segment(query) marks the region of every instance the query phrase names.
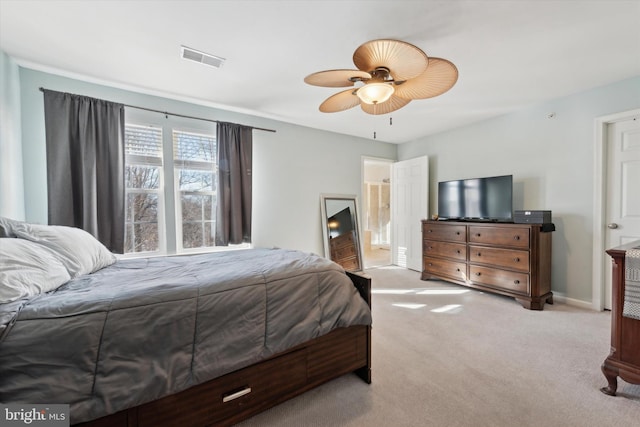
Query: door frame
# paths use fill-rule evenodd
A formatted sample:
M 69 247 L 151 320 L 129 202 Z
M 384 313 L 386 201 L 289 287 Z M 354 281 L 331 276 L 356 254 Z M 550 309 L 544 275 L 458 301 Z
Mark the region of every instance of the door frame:
M 391 171 L 391 165 L 398 160 L 393 159 L 363 155 L 361 157 L 361 169 L 360 190 L 361 198 L 360 196 L 361 203 L 365 204 L 364 203 L 365 198 L 363 192 L 365 181 L 365 162 L 368 161 L 384 163 L 388 163 Z M 390 235 L 390 247 L 389 249 L 391 252 L 394 240 L 393 226 L 391 226 Z M 363 205 L 361 211 L 361 215 L 366 215 L 367 211 Z M 362 239 L 366 236 L 364 235 L 365 231 L 363 228 L 361 231 Z M 390 221 L 392 225 L 393 218 L 390 210 Z M 392 265 L 393 261 L 392 257 L 390 255 L 390 265 Z M 363 255 L 363 267 L 364 265 L 364 259 L 367 255 Z M 366 221 L 362 221 L 362 228 Z M 390 190 L 391 192 L 391 185 Z
M 606 212 L 605 204 L 607 196 L 607 184 L 606 180 L 608 136 L 608 126 L 613 123 L 631 118 L 640 115 L 640 108 L 599 117 L 595 119 L 594 179 L 594 206 L 592 272 L 592 309 L 599 311 L 604 310 L 604 296 L 606 280 L 604 276 L 606 270 L 605 263 L 610 261 L 605 253 L 605 227 L 604 223 Z

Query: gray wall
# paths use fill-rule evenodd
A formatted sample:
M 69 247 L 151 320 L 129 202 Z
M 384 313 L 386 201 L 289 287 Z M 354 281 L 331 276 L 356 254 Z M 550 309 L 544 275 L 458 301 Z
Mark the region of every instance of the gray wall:
M 23 220 L 25 216 L 22 162 L 20 102 L 19 68 L 11 58 L 4 53 L 0 51 L 0 216 L 8 217 Z
M 68 92 L 181 114 L 239 123 L 256 127 L 275 129 L 276 133 L 254 130 L 253 201 L 253 246 L 293 248 L 323 254 L 322 231 L 320 223 L 320 193 L 361 194 L 361 156 L 368 156 L 395 159 L 396 153 L 395 145 L 325 132 L 252 116 L 86 82 L 20 67 L 20 87 L 22 110 L 22 140 L 26 220 L 33 222 L 47 223 L 45 140 L 43 96 L 39 88 Z
M 590 302 L 592 298 L 592 280 L 591 276 L 594 202 L 594 178 L 595 118 L 640 107 L 640 77 L 631 79 L 559 99 L 486 121 L 400 145 L 398 149 L 398 161 L 424 155 L 430 156 L 430 214 L 437 213 L 437 182 L 454 179 L 509 174 L 514 175 L 514 209 L 532 209 L 551 210 L 557 230 L 553 235 L 552 288 L 555 294 L 579 301 Z M 547 117 L 552 113 L 556 115 L 552 118 Z
M 326 132 L 247 115 L 81 81 L 23 68 L 18 69 L 4 53 L 0 58 L 3 113 L 0 191 L 0 215 L 13 216 L 35 222 L 46 223 L 46 188 L 43 98 L 39 87 L 75 93 L 168 111 L 274 129 L 276 133 L 254 131 L 254 245 L 259 246 L 276 246 L 323 253 L 319 203 L 319 193 L 357 194 L 361 202 L 361 156 L 403 160 L 424 155 L 430 157 L 431 213 L 437 212 L 437 182 L 450 179 L 507 174 L 514 174 L 514 209 L 551 209 L 557 229 L 553 236 L 553 292 L 573 302 L 590 304 L 592 288 L 591 270 L 594 202 L 594 118 L 640 107 L 640 77 L 530 107 L 511 114 L 403 144 L 399 146 Z M 22 130 L 5 131 L 5 124 L 21 122 Z M 8 197 L 8 188 L 18 188 L 16 196 Z M 17 83 L 20 88 L 18 97 L 15 90 Z M 24 181 L 24 193 L 20 181 L 22 176 Z M 22 156 L 23 166 L 17 160 Z

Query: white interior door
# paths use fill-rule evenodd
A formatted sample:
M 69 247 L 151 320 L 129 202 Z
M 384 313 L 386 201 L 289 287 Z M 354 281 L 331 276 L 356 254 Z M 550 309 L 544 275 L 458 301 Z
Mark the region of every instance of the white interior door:
M 429 187 L 428 156 L 424 156 L 413 159 L 394 163 L 392 167 L 391 194 L 392 252 L 392 264 L 418 271 L 422 270 L 422 249 L 421 220 L 427 218 L 428 214 Z
M 606 200 L 605 222 L 606 220 L 605 247 L 609 248 L 640 239 L 640 116 L 608 124 L 607 132 Z M 604 299 L 604 308 L 611 309 L 611 293 L 612 289 L 611 278 L 611 262 L 606 262 L 607 266 Z

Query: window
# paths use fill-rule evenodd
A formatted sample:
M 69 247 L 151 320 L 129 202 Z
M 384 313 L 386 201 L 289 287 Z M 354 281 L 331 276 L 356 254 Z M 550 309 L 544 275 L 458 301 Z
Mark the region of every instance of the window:
M 125 159 L 126 209 L 125 254 L 173 254 L 187 252 L 198 252 L 215 250 L 215 227 L 217 172 L 215 125 L 209 123 L 196 127 L 173 118 L 165 119 L 160 122 L 153 122 L 153 117 L 129 114 L 125 128 Z M 148 125 L 137 124 L 145 122 L 154 124 Z
M 125 211 L 125 253 L 156 252 L 161 250 L 161 235 L 160 226 L 162 209 L 163 191 L 162 179 L 163 173 L 162 142 L 162 128 L 148 126 L 126 125 L 125 130 Z
M 215 219 L 217 174 L 216 151 L 216 142 L 214 136 L 173 130 L 173 141 L 174 167 L 176 184 L 176 204 L 179 213 L 177 217 L 181 220 L 182 226 L 179 230 L 181 237 L 180 242 L 182 249 L 189 249 L 215 246 Z

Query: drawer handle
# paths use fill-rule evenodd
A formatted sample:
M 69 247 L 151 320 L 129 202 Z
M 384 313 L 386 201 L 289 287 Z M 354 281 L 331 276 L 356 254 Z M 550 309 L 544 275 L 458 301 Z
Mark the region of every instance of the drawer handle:
M 434 230 L 430 229 L 429 228 L 428 233 L 432 233 L 433 231 Z
M 456 233 L 456 235 L 460 235 L 461 234 L 458 230 Z
M 520 258 L 516 257 L 515 259 L 514 257 L 514 262 L 520 262 Z
M 480 257 L 481 255 L 480 251 L 479 253 L 478 251 L 477 256 Z
M 517 236 L 514 236 L 514 240 L 519 241 L 520 240 L 520 236 L 519 235 L 515 235 Z
M 518 280 L 514 280 L 514 284 L 517 284 L 515 285 L 520 284 L 520 281 Z
M 241 390 L 228 395 L 224 395 L 222 400 L 224 404 L 225 403 L 234 400 L 250 393 L 251 393 L 252 389 L 249 387 L 245 387 L 245 388 Z
M 476 236 L 479 237 L 482 235 L 480 233 L 476 233 Z
M 457 268 L 456 271 L 459 272 L 461 271 L 460 268 Z
M 431 263 L 427 264 L 430 266 L 433 266 L 433 264 Z
M 476 272 L 475 275 L 477 276 L 481 276 L 481 273 L 480 272 Z
M 461 251 L 459 250 L 455 251 L 458 253 L 456 254 L 461 254 Z

